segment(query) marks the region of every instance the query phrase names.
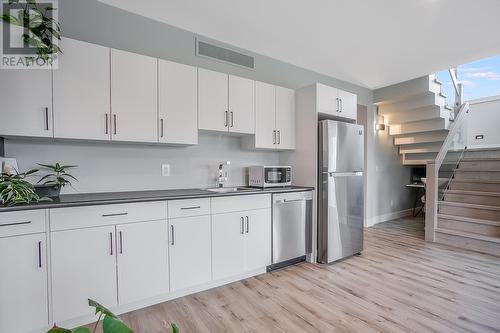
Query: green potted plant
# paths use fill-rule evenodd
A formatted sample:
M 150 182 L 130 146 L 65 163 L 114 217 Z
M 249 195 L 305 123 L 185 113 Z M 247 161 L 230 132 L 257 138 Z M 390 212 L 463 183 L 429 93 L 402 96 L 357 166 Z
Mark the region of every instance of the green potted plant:
M 27 181 L 26 177 L 32 175 L 39 170 L 34 169 L 23 173 L 17 173 L 13 174 L 7 173 L 2 173 L 0 177 L 0 200 L 1 204 L 10 206 L 17 204 L 29 204 L 32 202 L 36 202 L 40 200 L 40 196 L 35 191 L 34 185 Z
M 67 169 L 78 167 L 75 165 L 61 165 L 60 163 L 56 163 L 52 165 L 46 164 L 37 164 L 44 169 L 49 171 L 49 173 L 42 177 L 38 182 L 39 185 L 36 185 L 36 191 L 40 196 L 44 196 L 52 198 L 60 196 L 60 190 L 67 185 L 72 185 L 71 180 L 77 181 L 77 178 L 67 172 Z
M 73 330 L 66 329 L 55 326 L 50 330 L 46 333 L 95 333 L 97 329 L 98 325 L 102 320 L 102 333 L 134 333 L 126 324 L 113 313 L 109 310 L 95 301 L 90 299 L 88 301 L 90 306 L 95 308 L 95 315 L 99 314 L 98 320 L 92 330 L 86 327 L 80 327 Z M 175 323 L 171 325 L 164 325 L 169 329 L 171 333 L 179 333 L 179 330 Z

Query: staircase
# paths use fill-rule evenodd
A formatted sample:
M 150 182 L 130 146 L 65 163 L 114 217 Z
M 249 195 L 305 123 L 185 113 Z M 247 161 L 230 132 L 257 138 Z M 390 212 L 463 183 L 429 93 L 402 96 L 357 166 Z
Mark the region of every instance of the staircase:
M 435 238 L 436 242 L 500 256 L 500 149 L 496 150 L 466 150 L 464 156 L 453 171 L 453 175 L 441 201 L 438 202 L 438 214 Z
M 427 161 L 435 158 L 441 147 L 447 135 L 450 122 L 450 114 L 454 109 L 446 104 L 446 97 L 441 91 L 441 82 L 436 79 L 435 75 L 429 75 L 376 90 L 374 94 L 374 100 L 378 108 L 378 114 L 384 118 L 384 122 L 389 128 L 389 134 L 394 137 L 394 144 L 398 146 L 402 165 L 425 165 Z

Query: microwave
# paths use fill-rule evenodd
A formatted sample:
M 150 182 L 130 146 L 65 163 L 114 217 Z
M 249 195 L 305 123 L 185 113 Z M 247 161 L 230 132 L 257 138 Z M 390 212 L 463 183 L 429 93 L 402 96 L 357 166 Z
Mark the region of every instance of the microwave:
M 278 187 L 289 186 L 292 184 L 291 175 L 291 166 L 253 166 L 249 168 L 249 186 L 265 188 L 270 187 Z

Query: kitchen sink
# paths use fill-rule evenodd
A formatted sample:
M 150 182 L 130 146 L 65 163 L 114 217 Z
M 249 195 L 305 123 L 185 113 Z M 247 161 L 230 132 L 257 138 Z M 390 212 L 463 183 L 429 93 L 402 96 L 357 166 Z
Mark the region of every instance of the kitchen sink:
M 251 191 L 255 190 L 254 188 L 244 187 L 219 187 L 217 188 L 211 188 L 205 189 L 206 191 L 218 193 L 227 193 L 243 191 Z

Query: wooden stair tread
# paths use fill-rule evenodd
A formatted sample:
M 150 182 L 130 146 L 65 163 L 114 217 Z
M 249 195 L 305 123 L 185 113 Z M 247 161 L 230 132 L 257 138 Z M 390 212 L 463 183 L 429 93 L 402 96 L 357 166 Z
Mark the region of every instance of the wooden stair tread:
M 479 167 L 475 167 L 477 168 L 457 168 L 452 171 L 457 172 L 472 172 L 476 173 L 485 172 L 500 172 L 500 170 L 498 169 L 482 169 Z
M 460 231 L 446 229 L 440 228 L 436 228 L 436 232 L 450 235 L 464 237 L 473 239 L 483 241 L 500 244 L 500 238 L 496 237 L 492 237 L 479 234 Z
M 461 194 L 466 195 L 485 196 L 493 196 L 500 197 L 500 192 L 486 192 L 480 191 L 460 190 L 448 190 L 447 189 L 446 194 Z
M 465 157 L 460 161 L 469 162 L 480 162 L 487 161 L 485 162 L 496 161 L 500 161 L 500 158 L 493 157 L 489 158 L 483 157 L 485 158 L 473 158 Z
M 477 183 L 494 184 L 500 184 L 500 180 L 491 180 L 473 179 L 452 179 L 453 182 L 470 183 Z
M 500 228 L 500 221 L 494 221 L 490 220 L 473 218 L 461 216 L 452 215 L 444 214 L 438 214 L 438 218 L 450 220 L 454 220 L 471 223 L 488 225 L 495 226 L 499 226 Z
M 475 204 L 458 202 L 448 201 L 439 201 L 439 205 L 453 206 L 456 207 L 467 208 L 480 209 L 485 210 L 500 211 L 500 206 L 494 206 Z

